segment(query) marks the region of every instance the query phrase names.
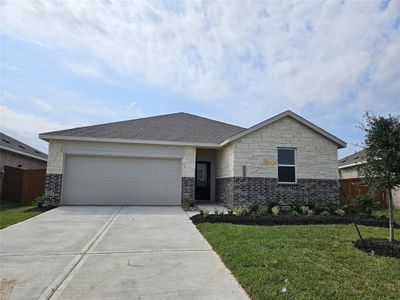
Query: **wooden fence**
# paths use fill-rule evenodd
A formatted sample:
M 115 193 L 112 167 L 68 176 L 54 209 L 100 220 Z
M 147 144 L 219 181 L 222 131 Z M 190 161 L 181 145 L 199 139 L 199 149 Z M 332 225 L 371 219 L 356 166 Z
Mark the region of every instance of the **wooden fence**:
M 16 201 L 27 204 L 31 203 L 36 197 L 44 194 L 45 183 L 46 175 L 46 169 L 29 170 L 25 170 L 12 167 L 6 165 L 4 168 L 5 171 L 3 180 L 2 193 L 1 197 L 3 201 L 4 200 Z
M 340 204 L 342 205 L 354 201 L 358 194 L 368 194 L 369 190 L 367 186 L 363 184 L 361 178 L 353 178 L 349 179 L 339 179 L 340 187 Z M 382 192 L 376 195 L 375 194 L 374 202 L 378 203 L 379 207 L 385 208 L 387 207 L 386 196 L 386 192 Z

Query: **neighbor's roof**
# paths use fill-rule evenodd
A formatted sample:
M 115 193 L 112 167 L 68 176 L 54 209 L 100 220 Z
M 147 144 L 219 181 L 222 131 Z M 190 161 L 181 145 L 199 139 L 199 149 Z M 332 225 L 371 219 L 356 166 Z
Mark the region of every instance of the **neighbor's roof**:
M 186 113 L 177 113 L 151 117 L 84 127 L 70 129 L 39 134 L 39 137 L 45 140 L 53 139 L 97 141 L 129 142 L 134 143 L 161 144 L 187 145 L 200 146 L 219 147 L 238 139 L 262 127 L 266 126 L 283 118 L 289 116 L 337 144 L 339 148 L 346 147 L 346 143 L 312 123 L 306 120 L 300 116 L 288 110 L 247 129 L 237 126 L 194 115 Z
M 338 163 L 339 168 L 343 168 L 350 167 L 358 165 L 363 164 L 366 162 L 366 150 L 362 150 L 357 152 L 356 152 L 339 160 Z
M 47 155 L 44 153 L 32 147 L 13 138 L 1 132 L 0 133 L 0 149 L 2 149 L 16 153 L 34 158 L 41 160 L 47 161 Z
M 233 135 L 244 130 L 245 128 L 182 112 L 157 116 L 131 120 L 105 124 L 70 129 L 40 134 L 40 138 L 47 139 L 52 136 L 63 137 L 82 137 L 114 139 L 176 142 L 214 144 L 218 144 Z

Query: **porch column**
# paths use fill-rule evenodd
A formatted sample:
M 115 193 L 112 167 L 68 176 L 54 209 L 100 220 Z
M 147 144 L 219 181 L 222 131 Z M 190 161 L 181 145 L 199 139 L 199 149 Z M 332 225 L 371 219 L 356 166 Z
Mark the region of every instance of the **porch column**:
M 184 147 L 184 156 L 182 160 L 181 166 L 182 170 L 181 195 L 181 203 L 187 202 L 190 200 L 195 200 L 195 173 L 196 151 L 196 147 Z

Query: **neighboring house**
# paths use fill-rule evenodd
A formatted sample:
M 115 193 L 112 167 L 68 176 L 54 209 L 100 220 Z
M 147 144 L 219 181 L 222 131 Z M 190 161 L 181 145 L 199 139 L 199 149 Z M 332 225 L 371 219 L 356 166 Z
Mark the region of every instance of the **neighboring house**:
M 221 202 L 229 207 L 242 206 L 257 200 L 264 204 L 270 201 L 279 201 L 282 206 L 298 201 L 320 201 L 326 203 L 338 203 L 337 149 L 346 147 L 346 143 L 291 111 L 286 111 L 248 129 L 185 113 L 177 113 L 126 121 L 71 129 L 40 134 L 40 138 L 49 142 L 49 157 L 47 170 L 46 197 L 56 205 L 178 205 L 188 200 Z
M 366 150 L 362 150 L 338 160 L 339 176 L 340 179 L 344 179 L 363 178 L 364 176 L 364 166 L 367 160 L 366 155 Z M 392 194 L 395 207 L 400 208 L 400 188 L 392 189 Z
M 8 166 L 26 170 L 39 169 L 46 169 L 47 161 L 47 156 L 46 154 L 23 143 L 5 134 L 0 132 L 0 194 L 2 194 L 2 190 L 3 180 L 5 173 L 5 166 Z

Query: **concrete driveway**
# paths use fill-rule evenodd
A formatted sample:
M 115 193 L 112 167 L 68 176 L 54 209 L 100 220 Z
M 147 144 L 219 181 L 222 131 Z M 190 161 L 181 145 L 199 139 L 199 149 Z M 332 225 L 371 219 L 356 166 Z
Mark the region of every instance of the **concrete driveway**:
M 165 299 L 248 299 L 246 294 L 206 241 L 190 221 L 187 214 L 180 207 L 135 207 L 131 206 L 119 207 L 86 207 L 60 207 L 0 231 L 0 299 Z

